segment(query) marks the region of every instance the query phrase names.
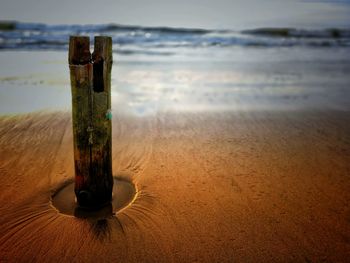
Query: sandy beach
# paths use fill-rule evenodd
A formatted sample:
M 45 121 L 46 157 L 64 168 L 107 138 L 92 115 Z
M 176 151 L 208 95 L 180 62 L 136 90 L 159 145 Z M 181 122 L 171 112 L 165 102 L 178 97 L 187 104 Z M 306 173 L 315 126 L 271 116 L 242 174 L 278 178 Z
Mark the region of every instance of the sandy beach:
M 60 186 L 74 177 L 72 137 L 70 112 L 56 111 L 4 116 L 0 117 L 0 226 L 0 262 L 9 262 L 163 262 L 345 262 L 350 256 L 350 123 L 349 112 L 335 111 L 251 111 L 208 113 L 165 112 L 146 117 L 124 114 L 115 114 L 113 118 L 113 174 L 133 183 L 137 190 L 135 200 L 108 219 L 86 220 L 62 214 L 52 205 L 51 197 Z
M 187 28 L 154 27 L 112 24 L 68 25 L 18 22 L 0 32 L 0 262 L 245 262 L 348 262 L 350 257 L 350 62 L 350 30 L 346 28 L 307 29 L 303 28 L 262 28 L 260 22 L 249 30 L 231 30 Z M 72 117 L 72 97 L 68 61 L 68 43 L 70 35 L 111 35 L 113 43 L 113 62 L 111 82 L 111 100 L 106 117 L 112 120 L 112 159 L 114 186 L 112 204 L 92 216 L 75 208 L 73 186 L 75 174 L 73 152 Z

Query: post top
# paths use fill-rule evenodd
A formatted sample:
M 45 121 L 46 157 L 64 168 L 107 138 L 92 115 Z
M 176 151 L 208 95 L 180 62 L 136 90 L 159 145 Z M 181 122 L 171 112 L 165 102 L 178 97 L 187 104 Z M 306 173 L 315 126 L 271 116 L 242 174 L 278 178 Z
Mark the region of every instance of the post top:
M 94 36 L 94 51 L 92 55 L 90 52 L 90 41 L 89 36 L 70 36 L 69 47 L 69 56 L 68 58 L 69 64 L 77 65 L 81 65 L 89 63 L 93 61 L 98 61 L 102 60 L 106 62 L 112 62 L 112 38 L 108 36 Z
M 69 64 L 73 64 L 77 65 L 86 64 L 91 62 L 90 43 L 90 41 L 89 36 L 70 36 L 69 47 L 69 55 L 68 60 Z
M 94 39 L 94 51 L 92 55 L 93 60 L 96 61 L 102 59 L 102 60 L 111 62 L 112 60 L 112 38 L 108 36 L 95 36 Z

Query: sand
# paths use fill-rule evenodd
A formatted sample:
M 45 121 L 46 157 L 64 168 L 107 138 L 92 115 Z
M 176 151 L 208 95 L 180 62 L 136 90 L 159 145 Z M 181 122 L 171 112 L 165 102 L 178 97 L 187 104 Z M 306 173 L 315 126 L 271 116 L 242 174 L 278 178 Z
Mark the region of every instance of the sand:
M 243 111 L 239 112 L 196 113 L 167 112 L 141 117 L 124 114 L 115 114 L 113 118 L 113 174 L 132 182 L 137 190 L 135 200 L 108 219 L 88 220 L 62 214 L 52 205 L 51 196 L 65 183 L 74 178 L 72 144 L 71 117 L 69 112 L 44 112 L 0 117 L 0 262 L 246 262 L 346 262 L 350 256 L 350 112 L 332 111 L 272 111 L 268 112 Z

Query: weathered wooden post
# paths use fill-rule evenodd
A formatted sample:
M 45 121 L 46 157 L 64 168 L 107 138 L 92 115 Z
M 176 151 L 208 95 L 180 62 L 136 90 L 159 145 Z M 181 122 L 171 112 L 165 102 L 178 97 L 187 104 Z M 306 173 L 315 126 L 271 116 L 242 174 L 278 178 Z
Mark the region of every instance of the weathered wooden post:
M 71 84 L 72 100 L 72 114 L 74 149 L 75 175 L 75 192 L 77 199 L 78 205 L 83 208 L 98 208 L 110 203 L 112 196 L 113 184 L 111 150 L 111 79 L 112 57 L 112 41 L 110 37 L 99 36 L 95 38 L 95 45 L 93 54 L 91 57 L 89 37 L 81 36 L 71 36 L 69 46 L 69 63 Z

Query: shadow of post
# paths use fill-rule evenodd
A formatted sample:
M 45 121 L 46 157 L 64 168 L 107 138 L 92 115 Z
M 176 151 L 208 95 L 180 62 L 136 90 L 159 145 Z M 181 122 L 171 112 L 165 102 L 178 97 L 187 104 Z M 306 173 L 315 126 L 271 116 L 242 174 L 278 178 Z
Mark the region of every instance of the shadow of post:
M 109 221 L 113 216 L 114 215 L 113 211 L 113 207 L 111 203 L 97 210 L 90 210 L 79 208 L 81 207 L 76 207 L 74 212 L 74 216 L 78 218 L 87 220 L 90 224 L 92 233 L 101 241 L 106 239 L 110 237 L 111 231 L 111 227 Z

